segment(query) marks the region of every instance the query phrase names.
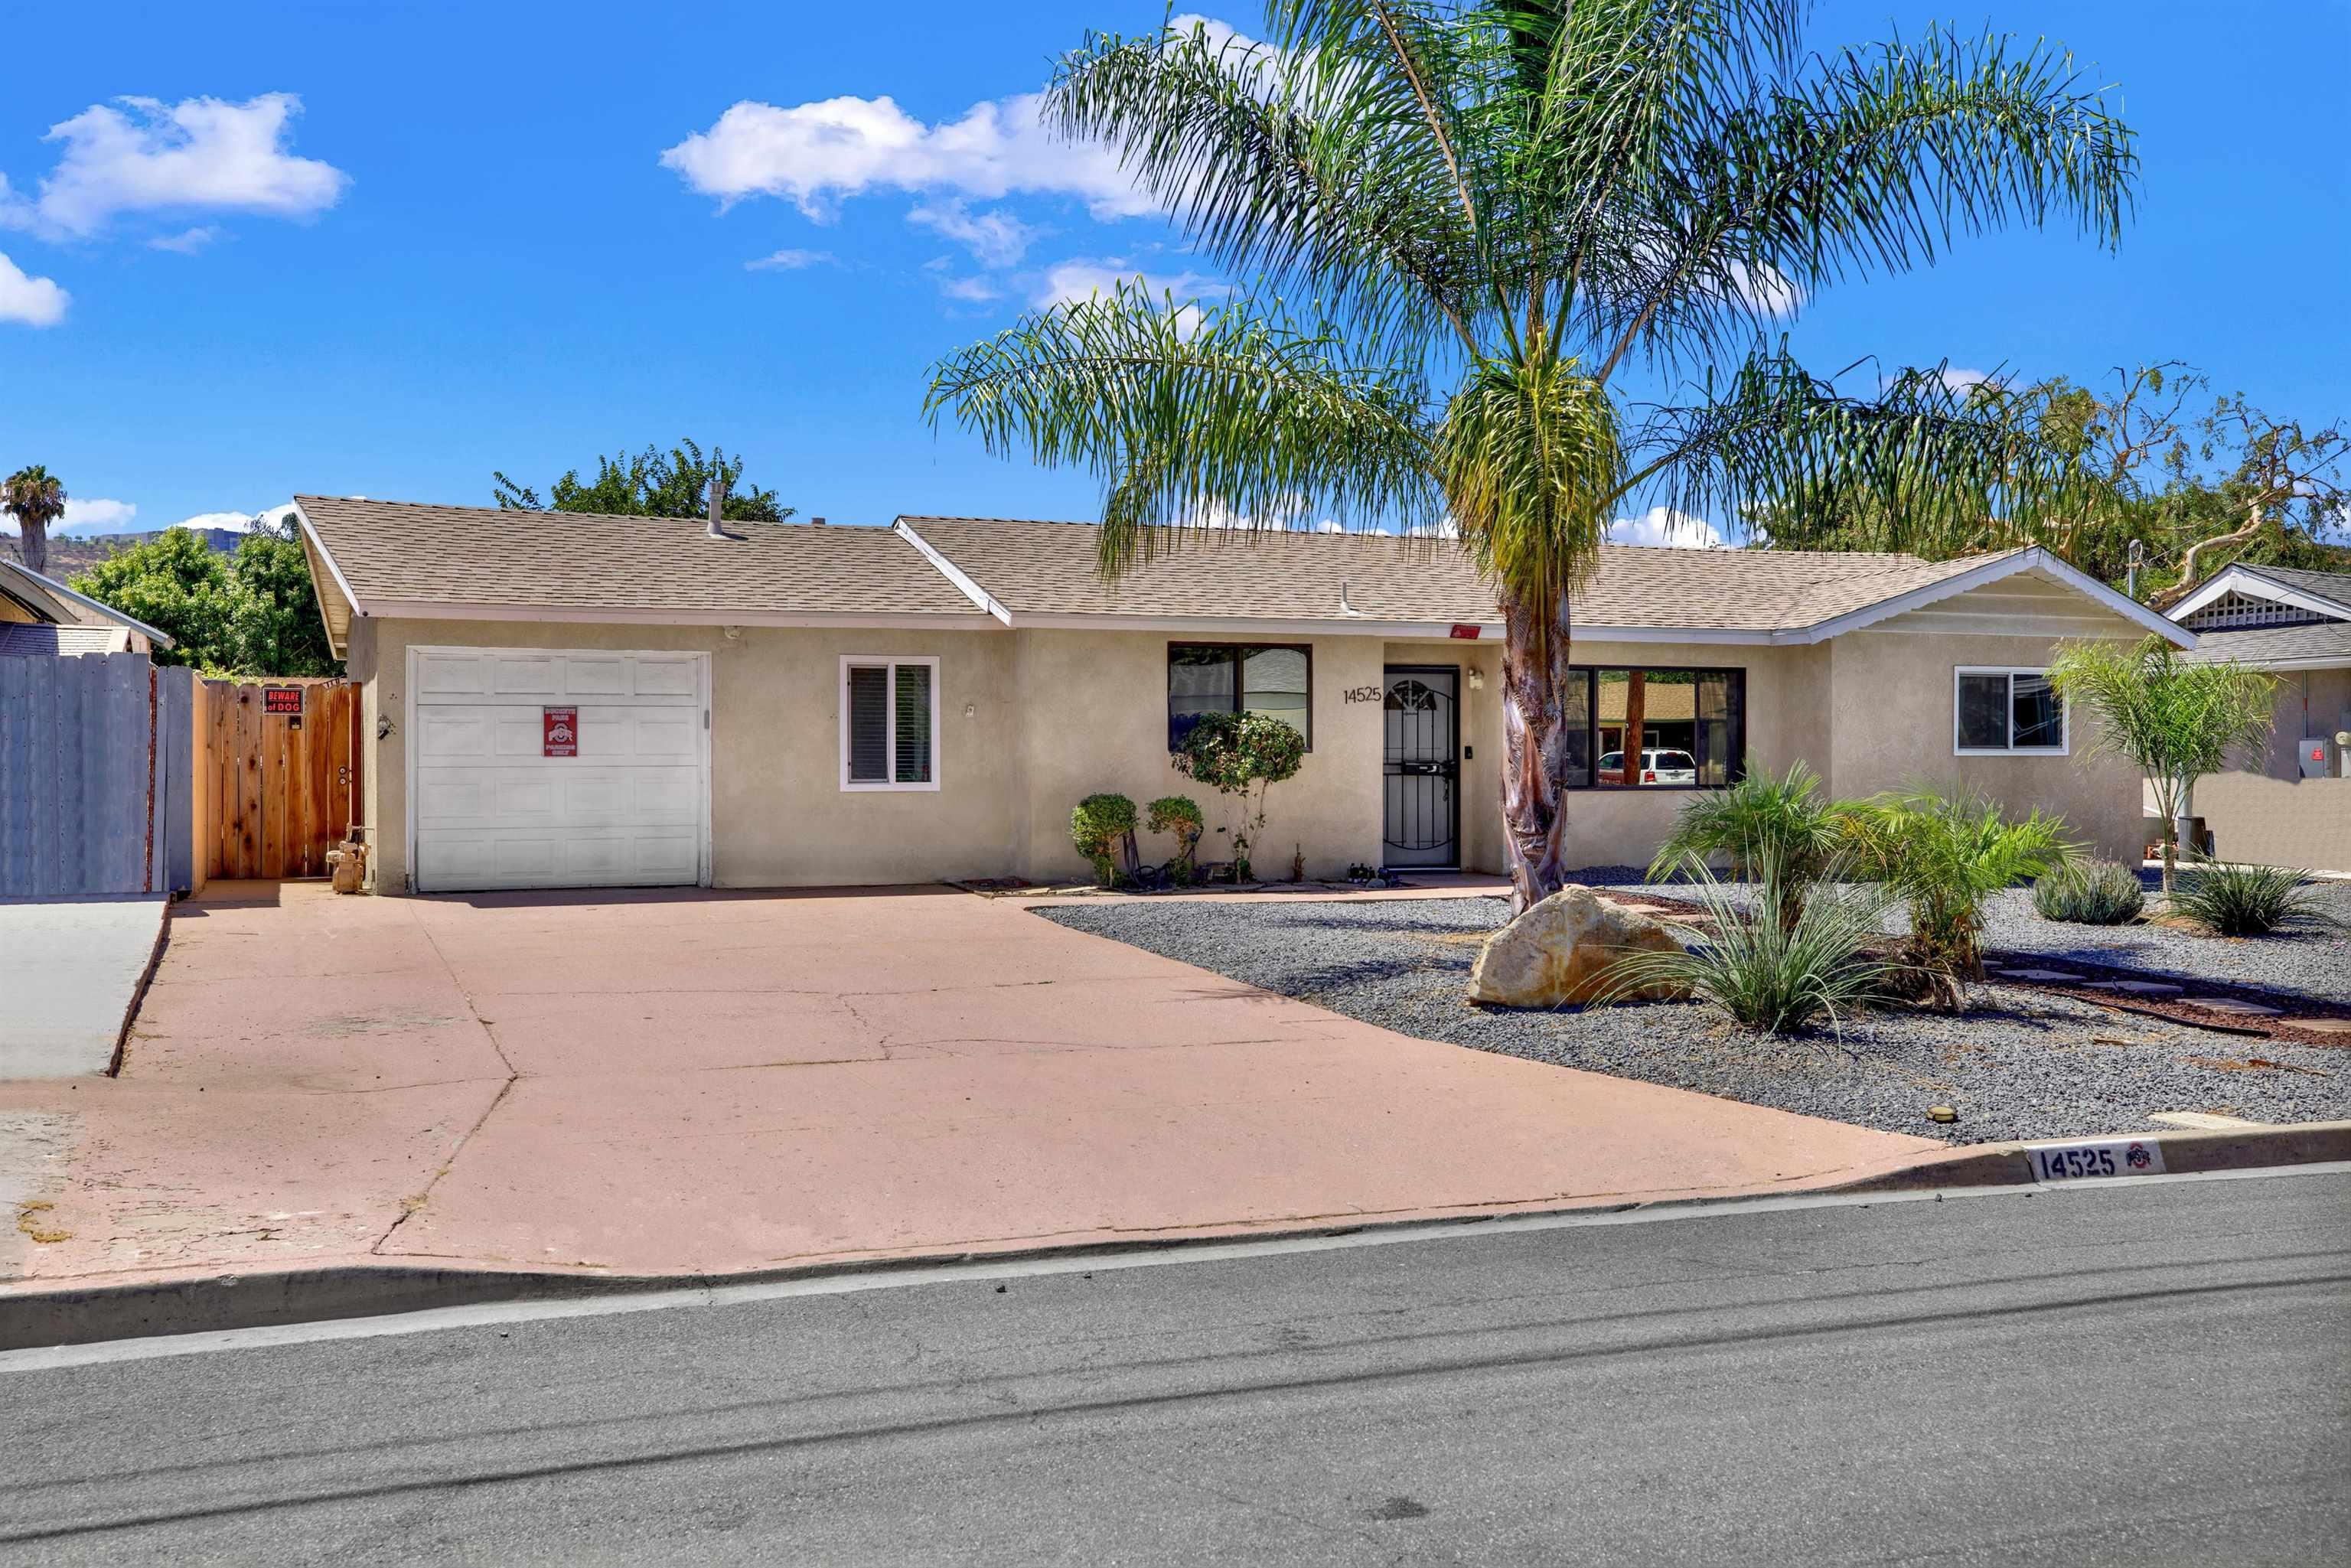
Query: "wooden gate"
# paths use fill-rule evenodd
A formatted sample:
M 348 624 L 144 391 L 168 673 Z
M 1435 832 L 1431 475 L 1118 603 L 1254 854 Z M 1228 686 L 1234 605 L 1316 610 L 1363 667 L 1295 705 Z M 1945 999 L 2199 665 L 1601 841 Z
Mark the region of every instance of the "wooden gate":
M 310 679 L 247 683 L 207 681 L 211 829 L 203 833 L 208 878 L 269 879 L 323 876 L 329 872 L 324 856 L 358 819 L 358 692 L 348 681 Z

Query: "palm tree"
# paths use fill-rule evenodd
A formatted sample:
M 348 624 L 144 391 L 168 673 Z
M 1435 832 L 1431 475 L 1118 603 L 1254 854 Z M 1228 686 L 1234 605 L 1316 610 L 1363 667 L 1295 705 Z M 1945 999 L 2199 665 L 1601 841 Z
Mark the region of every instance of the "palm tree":
M 1505 622 L 1503 812 L 1520 905 L 1563 885 L 1571 597 L 1594 567 L 1606 524 L 1638 495 L 1696 512 L 1777 504 L 1806 512 L 1881 503 L 1932 517 L 2034 512 L 2063 485 L 2064 463 L 2008 422 L 1981 418 L 1937 371 L 1906 371 L 1859 399 L 1809 373 L 1766 334 L 1790 304 L 1844 277 L 1933 260 L 1956 232 L 2069 220 L 2102 246 L 2116 242 L 2136 190 L 2132 137 L 2057 49 L 1947 35 L 1823 57 L 1802 49 L 1798 0 L 1270 0 L 1262 44 L 1194 26 L 1132 38 L 1097 35 L 1061 61 L 1043 111 L 1065 136 L 1102 141 L 1228 276 L 1258 279 L 1218 305 L 1154 296 L 1139 283 L 1041 310 L 934 365 L 925 413 L 977 433 L 992 454 L 1088 467 L 1105 486 L 1101 568 L 1116 575 L 1186 528 L 1223 517 L 1272 528 L 1315 517 L 1458 537 L 1495 591 Z M 1688 396 L 1637 413 L 1611 380 L 1637 369 L 1687 387 Z
M 0 485 L 0 508 L 11 513 L 18 521 L 20 531 L 20 552 L 25 567 L 36 572 L 46 571 L 47 528 L 64 513 L 68 497 L 62 484 L 43 466 L 35 464 L 19 469 Z

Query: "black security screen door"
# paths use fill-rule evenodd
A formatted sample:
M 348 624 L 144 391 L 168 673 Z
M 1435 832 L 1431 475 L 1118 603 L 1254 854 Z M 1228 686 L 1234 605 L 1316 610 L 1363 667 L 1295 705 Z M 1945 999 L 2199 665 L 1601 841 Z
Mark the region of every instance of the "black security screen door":
M 1383 862 L 1391 866 L 1452 867 L 1458 866 L 1458 670 L 1451 667 L 1390 667 L 1385 673 L 1384 708 L 1384 817 Z

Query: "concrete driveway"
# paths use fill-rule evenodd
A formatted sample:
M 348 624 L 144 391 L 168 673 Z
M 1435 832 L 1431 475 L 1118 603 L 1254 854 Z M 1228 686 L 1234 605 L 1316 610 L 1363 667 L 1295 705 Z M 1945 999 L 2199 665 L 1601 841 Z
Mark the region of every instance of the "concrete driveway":
M 0 899 L 0 1081 L 101 1075 L 110 1068 L 162 940 L 167 901 L 162 894 L 71 899 Z
M 0 1086 L 0 1109 L 71 1130 L 69 1156 L 51 1162 L 41 1244 L 16 1248 L 20 1282 L 281 1269 L 347 1260 L 714 1273 L 830 1260 L 1150 1239 L 1819 1185 L 1938 1148 L 1931 1143 L 1399 1036 L 1035 917 L 1015 903 L 930 889 L 818 894 L 611 893 L 433 899 L 337 898 L 318 883 L 220 884 L 174 913 L 168 947 L 114 1081 Z

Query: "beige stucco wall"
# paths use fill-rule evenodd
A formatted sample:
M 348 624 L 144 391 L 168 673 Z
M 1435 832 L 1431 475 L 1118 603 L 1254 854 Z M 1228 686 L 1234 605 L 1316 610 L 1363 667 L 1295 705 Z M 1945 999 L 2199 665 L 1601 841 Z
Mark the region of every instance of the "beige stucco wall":
M 2351 873 L 2351 779 L 2342 776 L 2341 752 L 2330 740 L 2337 731 L 2351 727 L 2351 669 L 2280 672 L 2274 728 L 2264 756 L 2197 782 L 2193 807 L 2213 834 L 2216 851 L 2222 859 Z M 2295 746 L 2306 735 L 2327 738 L 2335 777 L 2301 779 Z
M 1002 874 L 1013 860 L 1013 644 L 1009 635 L 967 631 L 740 628 L 732 641 L 715 627 L 362 620 L 354 630 L 350 670 L 363 685 L 364 734 L 374 736 L 380 716 L 393 718 L 392 733 L 370 746 L 365 778 L 379 889 L 401 891 L 406 875 L 405 652 L 414 644 L 706 652 L 712 656 L 712 879 L 720 887 L 902 883 Z M 844 792 L 839 787 L 839 658 L 844 654 L 935 655 L 940 659 L 940 789 L 935 791 Z
M 682 650 L 711 654 L 713 878 L 720 886 L 834 885 L 1018 874 L 1046 882 L 1087 874 L 1067 835 L 1070 811 L 1085 794 L 1114 789 L 1143 804 L 1164 793 L 1198 799 L 1211 826 L 1203 857 L 1225 859 L 1241 807 L 1185 779 L 1165 756 L 1166 632 L 1040 630 L 743 629 L 731 640 L 716 628 L 361 619 L 354 623 L 349 658 L 369 737 L 389 717 L 391 733 L 368 744 L 361 768 L 379 888 L 399 892 L 406 877 L 405 655 L 412 645 Z M 2062 758 L 1954 758 L 1950 751 L 1953 665 L 2045 664 L 2053 638 L 1858 632 L 1818 646 L 1577 643 L 1577 664 L 1745 670 L 1749 766 L 1776 770 L 1804 758 L 1844 797 L 1917 782 L 1984 789 L 2012 806 L 2058 811 L 2105 854 L 2128 854 L 2139 828 L 2137 781 L 2126 765 Z M 1461 854 L 1468 870 L 1501 871 L 1499 646 L 1488 643 L 1312 638 L 1313 747 L 1299 776 L 1272 789 L 1253 856 L 1259 875 L 1284 876 L 1297 850 L 1310 876 L 1330 877 L 1381 855 L 1383 707 L 1348 695 L 1379 688 L 1388 664 L 1454 665 L 1462 670 Z M 940 658 L 941 786 L 938 791 L 842 792 L 838 786 L 838 661 L 842 654 L 932 655 Z M 1615 789 L 1570 792 L 1572 865 L 1645 864 L 1691 797 L 1685 791 Z M 1145 835 L 1145 858 L 1165 859 L 1173 843 Z

